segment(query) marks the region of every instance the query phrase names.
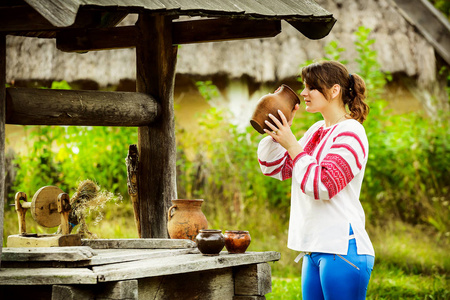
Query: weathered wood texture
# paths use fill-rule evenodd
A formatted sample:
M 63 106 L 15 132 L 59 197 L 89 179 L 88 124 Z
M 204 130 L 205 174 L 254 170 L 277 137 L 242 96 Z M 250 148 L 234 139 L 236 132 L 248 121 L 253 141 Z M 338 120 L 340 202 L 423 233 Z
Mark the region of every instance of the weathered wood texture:
M 150 239 L 143 238 L 141 239 L 83 239 L 82 242 L 83 246 L 88 246 L 94 249 L 173 249 L 194 248 L 196 247 L 196 243 L 190 240 L 184 239 L 158 239 L 154 238 Z
M 191 21 L 179 21 L 173 23 L 173 44 L 183 44 L 207 42 L 218 41 L 242 39 L 273 37 L 281 32 L 281 21 L 261 20 L 248 20 L 242 19 L 221 18 L 217 19 L 210 19 Z
M 41 234 L 36 237 L 27 237 L 19 235 L 12 235 L 8 236 L 7 243 L 7 247 L 56 247 L 77 246 L 81 246 L 81 240 L 80 235 L 76 234 L 60 235 L 62 234 Z
M 4 248 L 6 252 L 3 256 L 2 267 L 7 268 L 46 268 L 50 267 L 57 268 L 68 268 L 94 266 L 119 263 L 157 258 L 164 258 L 192 253 L 194 253 L 196 249 L 191 248 L 183 249 L 98 249 L 94 251 L 91 250 L 93 254 L 74 253 L 73 247 L 62 247 L 60 251 L 54 250 L 58 247 L 53 247 L 48 250 L 39 252 L 28 251 L 33 248 L 13 248 L 18 252 L 13 252 L 8 248 Z M 90 249 L 88 246 L 84 248 Z
M 394 1 L 398 7 L 399 11 L 413 26 L 417 28 L 426 39 L 431 43 L 442 58 L 450 65 L 450 24 L 444 15 L 440 12 L 427 0 L 394 0 Z
M 68 261 L 70 262 L 75 261 L 90 260 L 94 256 L 98 254 L 89 247 L 83 246 L 79 246 L 77 247 L 41 247 L 33 248 L 35 247 L 25 248 L 4 248 L 2 256 L 2 261 Z
M 110 283 L 105 283 L 97 285 L 94 290 L 91 286 L 80 285 L 76 286 L 60 285 L 54 285 L 52 291 L 51 299 L 54 300 L 138 300 L 138 280 L 129 280 L 127 281 L 121 281 Z
M 134 215 L 135 219 L 135 223 L 139 238 L 141 238 L 140 218 L 140 214 L 139 209 L 140 211 L 138 192 L 138 183 L 139 171 L 138 173 L 139 165 L 139 156 L 138 149 L 136 144 L 131 144 L 129 148 L 128 154 L 126 158 L 127 174 L 127 188 L 133 207 Z
M 219 19 L 213 19 L 182 21 L 174 21 L 172 24 L 173 31 L 172 36 L 172 43 L 175 45 L 229 40 L 274 37 L 281 32 L 281 21 L 277 20 L 273 21 L 269 20 Z M 136 26 L 121 26 L 121 27 L 90 29 L 77 29 L 60 31 L 57 35 L 56 45 L 59 50 L 67 52 L 82 52 L 100 50 L 127 48 L 132 48 L 136 47 L 138 34 Z
M 176 299 L 233 299 L 234 291 L 233 275 L 230 267 L 225 269 L 190 273 L 166 276 L 162 277 L 146 278 L 139 280 L 139 299 L 171 300 Z
M 71 125 L 94 126 L 138 126 L 147 125 L 154 121 L 158 113 L 158 103 L 150 96 L 142 93 L 124 92 L 87 91 L 73 90 L 60 90 L 20 88 L 7 88 L 6 111 L 6 123 L 10 124 L 29 125 Z
M 85 285 L 80 286 L 58 285 L 52 285 L 51 300 L 79 300 L 83 299 L 84 300 L 96 300 L 96 297 L 92 287 L 87 288 Z
M 114 265 L 94 266 L 93 270 L 99 277 L 99 282 L 105 282 L 159 276 L 186 273 L 224 268 L 242 265 L 261 263 L 265 262 L 279 260 L 280 254 L 276 252 L 252 252 L 244 254 L 229 254 L 223 252 L 218 256 L 209 257 L 198 254 L 191 254 L 179 255 L 171 257 L 146 259 L 132 262 L 121 263 L 120 265 Z
M 6 81 L 6 38 L 4 35 L 0 35 L 0 237 L 3 242 L 3 227 L 4 219 L 5 185 L 5 127 L 6 121 L 5 119 L 6 101 L 5 85 Z M 0 244 L 0 264 L 1 262 L 2 244 Z
M 174 110 L 173 95 L 177 49 L 172 44 L 171 18 L 162 16 L 152 16 L 145 14 L 141 14 L 137 23 L 139 42 L 136 47 L 137 63 L 137 91 L 153 96 L 161 106 L 161 112 L 158 116 L 157 121 L 148 126 L 138 127 L 138 143 L 140 159 L 139 170 L 139 192 L 141 235 L 145 238 L 168 238 L 167 225 L 167 211 L 170 206 L 171 200 L 177 198 L 176 183 L 176 150 L 174 120 Z
M 97 274 L 86 268 L 28 268 L 30 269 L 22 268 L 2 268 L 0 271 L 0 285 L 43 285 L 66 284 L 97 284 Z
M 264 296 L 272 291 L 271 280 L 271 266 L 267 263 L 262 263 L 245 266 L 241 266 L 236 268 L 235 279 L 235 295 L 258 296 Z

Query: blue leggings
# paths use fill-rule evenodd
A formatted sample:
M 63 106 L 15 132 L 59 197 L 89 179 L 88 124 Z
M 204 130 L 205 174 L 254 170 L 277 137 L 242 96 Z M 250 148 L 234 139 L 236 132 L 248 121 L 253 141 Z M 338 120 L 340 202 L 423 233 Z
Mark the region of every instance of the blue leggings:
M 358 255 L 356 251 L 357 248 L 355 239 L 350 239 L 349 244 L 348 255 L 342 255 L 323 253 L 314 253 L 304 256 L 302 268 L 302 294 L 303 300 L 334 300 L 338 299 L 349 300 L 358 300 L 365 299 L 370 276 L 374 265 L 374 257 L 370 255 Z

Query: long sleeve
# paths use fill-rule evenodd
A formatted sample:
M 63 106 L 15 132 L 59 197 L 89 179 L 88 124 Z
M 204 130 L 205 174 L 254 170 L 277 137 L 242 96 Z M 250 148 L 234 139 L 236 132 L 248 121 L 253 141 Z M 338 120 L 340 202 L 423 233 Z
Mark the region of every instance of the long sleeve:
M 358 129 L 354 130 L 349 129 L 348 131 L 343 131 L 335 135 L 331 139 L 329 149 L 326 153 L 321 153 L 325 157 L 319 162 L 321 151 L 314 156 L 306 153 L 305 151 L 299 154 L 293 161 L 293 167 L 294 177 L 302 192 L 316 199 L 329 200 L 346 187 L 351 180 L 360 172 L 367 158 L 368 143 L 364 132 L 358 132 Z
M 258 159 L 262 173 L 267 176 L 269 176 L 280 180 L 284 180 L 292 177 L 293 162 L 285 148 L 283 148 L 280 144 L 276 142 L 269 136 L 262 139 L 258 146 L 258 152 L 257 150 Z

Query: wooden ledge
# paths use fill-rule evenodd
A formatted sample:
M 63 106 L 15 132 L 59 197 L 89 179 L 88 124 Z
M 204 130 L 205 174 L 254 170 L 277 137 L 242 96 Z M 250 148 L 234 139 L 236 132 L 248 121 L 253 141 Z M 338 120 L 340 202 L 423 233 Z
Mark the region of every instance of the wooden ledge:
M 275 261 L 280 260 L 280 253 L 276 252 L 248 252 L 244 254 L 228 254 L 225 250 L 218 256 L 204 256 L 201 254 L 190 254 L 180 255 L 162 258 L 157 258 L 147 259 L 131 262 L 93 267 L 93 271 L 98 275 L 99 282 L 115 281 L 122 280 L 178 274 L 217 269 Z
M 141 238 L 137 239 L 82 239 L 82 245 L 90 247 L 94 249 L 177 249 L 194 248 L 196 247 L 196 243 L 190 240 L 184 239 L 168 239 L 146 238 Z

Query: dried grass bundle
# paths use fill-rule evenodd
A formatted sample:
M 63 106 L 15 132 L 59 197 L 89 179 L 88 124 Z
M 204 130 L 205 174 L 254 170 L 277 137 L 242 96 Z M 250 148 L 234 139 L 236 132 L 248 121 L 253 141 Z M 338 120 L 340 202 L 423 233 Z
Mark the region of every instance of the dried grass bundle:
M 96 238 L 97 236 L 91 232 L 90 232 L 86 223 L 86 217 L 93 213 L 97 213 L 94 223 L 95 225 L 103 219 L 102 210 L 107 202 L 114 199 L 121 200 L 112 193 L 101 189 L 96 183 L 90 180 L 85 180 L 79 183 L 77 190 L 70 199 L 72 210 L 69 216 L 69 224 L 70 232 L 75 226 L 80 225 L 77 232 L 79 234 L 84 238 Z M 61 232 L 61 228 L 58 228 L 57 234 Z

